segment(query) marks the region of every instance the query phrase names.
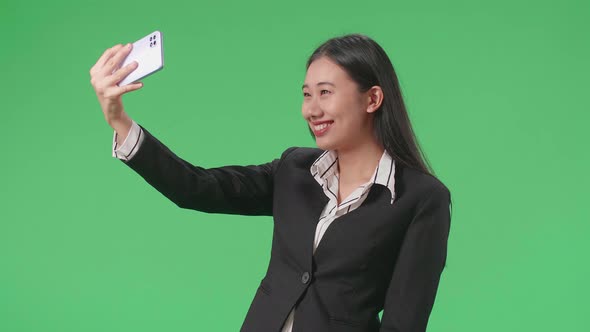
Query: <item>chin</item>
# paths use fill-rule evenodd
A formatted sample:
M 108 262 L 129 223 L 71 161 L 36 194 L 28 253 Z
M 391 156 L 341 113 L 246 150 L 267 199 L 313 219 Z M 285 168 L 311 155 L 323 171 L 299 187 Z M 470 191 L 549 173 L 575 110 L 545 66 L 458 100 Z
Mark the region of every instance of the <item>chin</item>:
M 318 138 L 316 138 L 316 144 L 319 149 L 326 150 L 335 150 L 336 148 L 335 144 L 334 144 L 328 140 L 322 137 Z

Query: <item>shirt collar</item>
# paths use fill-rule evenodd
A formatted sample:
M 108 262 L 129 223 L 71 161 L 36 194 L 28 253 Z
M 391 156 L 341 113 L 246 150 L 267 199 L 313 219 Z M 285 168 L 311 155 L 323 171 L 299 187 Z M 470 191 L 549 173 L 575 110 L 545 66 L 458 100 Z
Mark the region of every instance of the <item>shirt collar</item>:
M 391 194 L 391 203 L 393 203 L 395 196 L 395 163 L 394 161 L 385 149 L 381 158 L 372 176 L 370 181 L 363 185 L 364 187 L 363 193 L 370 189 L 371 185 L 375 183 L 382 185 L 388 188 Z M 338 170 L 337 163 L 338 159 L 337 152 L 333 150 L 325 150 L 314 162 L 310 168 L 310 172 L 317 182 L 323 187 L 327 179 L 334 177 L 338 178 Z

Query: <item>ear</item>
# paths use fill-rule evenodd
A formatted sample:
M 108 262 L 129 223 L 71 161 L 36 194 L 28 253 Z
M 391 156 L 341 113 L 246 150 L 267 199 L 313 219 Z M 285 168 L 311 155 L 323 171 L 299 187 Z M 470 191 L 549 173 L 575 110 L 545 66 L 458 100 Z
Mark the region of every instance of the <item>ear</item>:
M 382 103 L 383 99 L 383 92 L 380 86 L 373 86 L 366 92 L 365 92 L 368 103 L 366 109 L 367 113 L 373 113 L 379 109 Z

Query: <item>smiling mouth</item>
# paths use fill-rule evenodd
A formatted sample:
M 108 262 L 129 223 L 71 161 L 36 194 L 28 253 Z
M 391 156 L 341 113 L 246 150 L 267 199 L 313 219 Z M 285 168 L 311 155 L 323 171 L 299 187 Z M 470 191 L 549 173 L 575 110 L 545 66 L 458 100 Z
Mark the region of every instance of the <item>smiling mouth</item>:
M 317 131 L 323 130 L 324 129 L 331 125 L 334 122 L 330 122 L 328 123 L 324 123 L 317 125 L 313 126 L 313 129 Z
M 316 137 L 322 136 L 326 133 L 333 123 L 333 121 L 328 121 L 330 122 L 324 122 L 320 124 L 314 125 L 311 126 L 313 133 Z

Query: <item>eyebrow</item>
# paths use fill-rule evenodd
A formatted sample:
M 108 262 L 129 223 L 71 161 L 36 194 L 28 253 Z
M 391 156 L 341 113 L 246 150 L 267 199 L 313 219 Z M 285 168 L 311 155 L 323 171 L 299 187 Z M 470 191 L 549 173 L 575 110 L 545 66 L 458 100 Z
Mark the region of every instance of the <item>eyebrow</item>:
M 329 82 L 320 82 L 316 84 L 317 86 L 322 85 L 330 85 L 334 87 L 336 86 L 333 83 Z M 302 89 L 309 87 L 307 84 L 303 84 Z

